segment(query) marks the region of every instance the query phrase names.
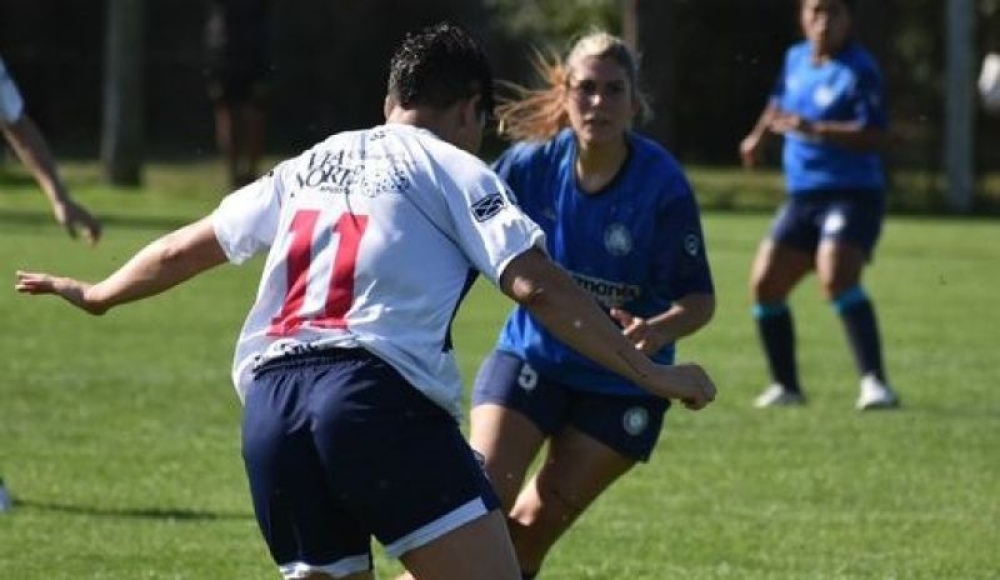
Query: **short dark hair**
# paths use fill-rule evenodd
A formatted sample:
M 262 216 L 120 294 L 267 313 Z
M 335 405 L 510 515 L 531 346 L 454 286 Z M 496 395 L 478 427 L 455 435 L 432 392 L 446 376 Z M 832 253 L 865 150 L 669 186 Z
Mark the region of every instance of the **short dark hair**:
M 840 0 L 848 10 L 852 14 L 856 13 L 857 5 L 857 0 Z M 799 7 L 803 6 L 805 0 L 799 0 L 798 3 Z
M 487 58 L 479 43 L 467 32 L 458 26 L 448 23 L 439 23 L 408 34 L 392 57 L 388 85 L 388 94 L 402 107 L 426 106 L 437 109 L 444 109 L 459 101 L 477 95 L 481 96 L 480 107 L 488 116 L 492 114 L 494 103 L 494 85 L 492 72 Z

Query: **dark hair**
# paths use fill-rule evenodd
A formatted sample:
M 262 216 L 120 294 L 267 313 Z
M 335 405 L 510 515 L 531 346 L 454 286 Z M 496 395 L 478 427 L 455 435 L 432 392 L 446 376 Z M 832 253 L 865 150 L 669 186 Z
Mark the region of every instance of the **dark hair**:
M 480 95 L 480 109 L 488 115 L 492 114 L 494 99 L 493 75 L 485 54 L 477 41 L 460 27 L 447 23 L 439 23 L 408 34 L 391 59 L 388 87 L 389 96 L 404 108 L 423 106 L 439 109 L 447 108 L 460 100 Z
M 857 0 L 841 0 L 841 1 L 850 13 L 854 14 L 856 12 L 857 4 Z M 805 0 L 799 0 L 798 3 L 800 9 L 803 5 Z

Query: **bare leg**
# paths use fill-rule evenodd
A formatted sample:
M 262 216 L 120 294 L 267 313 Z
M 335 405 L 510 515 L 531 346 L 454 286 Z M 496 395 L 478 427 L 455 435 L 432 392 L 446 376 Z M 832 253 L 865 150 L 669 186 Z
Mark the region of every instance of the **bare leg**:
M 520 580 L 521 575 L 503 515 L 499 510 L 494 511 L 460 527 L 430 543 L 410 551 L 402 556 L 401 561 L 413 577 L 420 580 Z
M 615 481 L 633 467 L 635 462 L 576 429 L 569 427 L 552 438 L 544 465 L 520 494 L 510 515 L 511 534 L 522 570 L 526 572 L 537 572 L 551 547 L 589 505 Z
M 791 291 L 813 267 L 813 256 L 809 253 L 765 240 L 760 246 L 751 273 L 750 286 L 754 304 L 754 318 L 773 384 L 780 385 L 783 393 L 801 393 L 795 350 L 795 337 L 793 317 L 786 303 L 787 297 Z M 778 395 L 771 387 L 756 400 L 756 406 L 771 406 Z
M 498 405 L 489 404 L 475 406 L 471 413 L 471 424 L 470 445 L 484 456 L 488 475 L 501 502 L 503 514 L 509 513 L 522 486 L 525 473 L 544 441 L 544 436 L 532 422 L 519 413 Z M 396 580 L 413 580 L 415 576 L 410 573 L 405 573 Z
M 785 300 L 791 291 L 814 266 L 814 257 L 807 252 L 765 240 L 759 246 L 752 269 L 750 280 L 750 287 L 753 300 L 758 303 L 771 303 Z
M 494 404 L 483 404 L 475 407 L 471 413 L 471 422 L 470 445 L 484 456 L 488 475 L 500 499 L 504 513 L 509 513 L 523 484 L 526 472 L 540 449 L 544 441 L 544 434 L 528 419 L 519 412 Z

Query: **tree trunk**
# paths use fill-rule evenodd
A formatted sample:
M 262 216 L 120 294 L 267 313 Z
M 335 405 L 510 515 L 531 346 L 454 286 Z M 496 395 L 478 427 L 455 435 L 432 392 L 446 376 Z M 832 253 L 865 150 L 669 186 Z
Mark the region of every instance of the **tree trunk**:
M 143 0 L 109 0 L 105 54 L 105 70 L 103 118 L 101 153 L 105 176 L 109 183 L 116 186 L 137 186 L 141 184 L 143 153 L 143 77 L 142 73 L 143 51 Z
M 674 27 L 672 3 L 660 0 L 635 0 L 627 9 L 634 13 L 634 22 L 628 24 L 634 28 L 627 34 L 634 35 L 634 39 L 626 39 L 633 42 L 641 56 L 641 71 L 650 95 L 655 113 L 644 128 L 648 134 L 669 148 L 673 145 L 674 121 L 671 111 L 676 94 L 674 87 L 676 61 L 675 57 L 672 31 Z

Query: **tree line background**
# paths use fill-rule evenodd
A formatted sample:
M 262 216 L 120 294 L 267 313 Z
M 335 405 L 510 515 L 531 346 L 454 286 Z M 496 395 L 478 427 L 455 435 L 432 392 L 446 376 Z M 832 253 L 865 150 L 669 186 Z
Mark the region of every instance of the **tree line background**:
M 758 116 L 787 46 L 799 37 L 795 0 L 275 0 L 269 45 L 272 65 L 271 92 L 268 104 L 268 153 L 291 154 L 333 132 L 380 122 L 388 60 L 394 47 L 408 29 L 446 19 L 466 25 L 484 41 L 500 78 L 530 85 L 534 79 L 531 60 L 534 49 L 565 51 L 574 35 L 597 25 L 634 40 L 641 55 L 645 91 L 652 97 L 655 117 L 644 129 L 672 149 L 684 164 L 735 166 L 737 144 Z M 0 0 L 0 51 L 23 92 L 31 112 L 61 155 L 96 157 L 100 142 L 109 0 Z M 941 188 L 944 78 L 944 2 L 940 0 L 859 0 L 858 35 L 881 63 L 886 80 L 894 142 L 887 155 L 890 168 L 926 176 L 921 187 Z M 134 51 L 142 61 L 143 141 L 147 157 L 186 159 L 215 156 L 210 103 L 205 95 L 203 29 L 207 9 L 205 0 L 122 0 L 142 3 L 142 31 Z M 976 168 L 980 176 L 1000 168 L 1000 119 L 979 113 L 976 122 Z M 1000 48 L 1000 12 L 997 0 L 978 0 L 975 43 L 981 52 Z M 501 146 L 493 141 L 487 154 Z

